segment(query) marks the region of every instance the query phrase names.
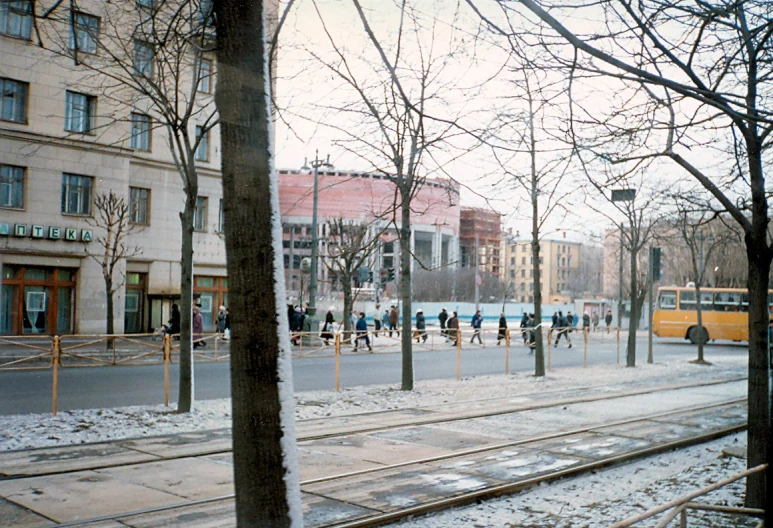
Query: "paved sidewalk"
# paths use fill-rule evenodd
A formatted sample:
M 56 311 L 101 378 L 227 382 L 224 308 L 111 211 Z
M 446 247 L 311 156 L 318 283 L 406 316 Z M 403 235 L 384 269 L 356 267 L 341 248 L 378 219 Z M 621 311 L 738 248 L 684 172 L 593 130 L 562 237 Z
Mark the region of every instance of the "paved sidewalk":
M 307 526 L 320 526 L 393 510 L 397 505 L 432 500 L 470 489 L 571 467 L 599 457 L 614 455 L 742 421 L 746 408 L 741 404 L 719 414 L 698 419 L 688 414 L 666 421 L 651 421 L 646 428 L 611 437 L 599 426 L 611 419 L 621 420 L 746 396 L 745 380 L 681 389 L 660 385 L 666 395 L 654 399 L 644 384 L 525 394 L 521 396 L 473 402 L 456 402 L 426 407 L 302 421 L 298 423 L 299 451 L 305 521 Z M 230 429 L 0 453 L 0 526 L 34 528 L 120 515 L 120 521 L 108 520 L 87 524 L 92 527 L 143 526 L 233 526 L 233 500 L 212 501 L 190 505 L 181 510 L 148 510 L 231 495 L 233 491 Z M 577 433 L 570 444 L 538 438 L 561 431 L 572 431 L 596 426 L 598 431 Z M 479 449 L 517 441 L 528 442 L 523 449 L 506 448 L 495 453 L 475 453 Z M 465 460 L 443 462 L 443 456 L 467 453 Z M 384 468 L 377 479 L 356 472 Z M 614 396 L 604 401 L 605 413 L 599 414 L 598 396 Z M 396 464 L 407 464 L 400 468 L 385 468 Z

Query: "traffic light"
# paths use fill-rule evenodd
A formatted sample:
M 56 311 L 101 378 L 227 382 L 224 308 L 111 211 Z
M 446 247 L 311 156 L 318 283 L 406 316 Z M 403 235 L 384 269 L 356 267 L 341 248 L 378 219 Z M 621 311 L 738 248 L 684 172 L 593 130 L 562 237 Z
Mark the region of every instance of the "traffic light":
M 661 263 L 662 249 L 659 247 L 652 247 L 652 275 L 653 281 L 661 280 Z
M 374 281 L 374 275 L 373 271 L 369 271 L 368 274 L 368 282 L 373 283 Z
M 393 267 L 389 267 L 387 271 L 387 282 L 390 282 L 395 280 L 395 270 Z

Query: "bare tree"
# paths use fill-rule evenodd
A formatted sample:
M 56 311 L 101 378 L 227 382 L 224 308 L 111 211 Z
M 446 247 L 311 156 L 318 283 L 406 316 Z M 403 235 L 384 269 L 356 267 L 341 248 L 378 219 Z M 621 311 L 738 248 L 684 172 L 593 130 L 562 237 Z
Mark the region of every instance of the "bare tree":
M 333 34 L 320 12 L 322 30 L 331 49 L 330 56 L 324 56 L 319 49 L 307 49 L 308 53 L 327 74 L 341 82 L 337 94 L 346 94 L 346 98 L 339 103 L 332 101 L 321 102 L 318 106 L 334 117 L 320 119 L 320 123 L 342 135 L 337 144 L 394 183 L 394 193 L 380 215 L 391 220 L 398 234 L 400 249 L 399 287 L 402 306 L 402 390 L 413 390 L 414 382 L 411 331 L 412 311 L 412 266 L 416 260 L 412 252 L 412 217 L 423 213 L 432 205 L 419 203 L 415 198 L 433 172 L 441 173 L 444 162 L 434 157 L 456 148 L 450 140 L 463 134 L 459 125 L 463 111 L 451 105 L 447 96 L 450 91 L 461 92 L 457 86 L 460 70 L 451 68 L 448 57 L 453 53 L 461 54 L 459 34 L 452 32 L 448 42 L 441 46 L 439 22 L 406 1 L 396 5 L 384 4 L 396 22 L 395 30 L 387 33 L 388 38 L 380 39 L 373 30 L 373 24 L 358 0 L 351 0 L 369 46 L 362 58 L 348 51 L 346 41 Z M 343 123 L 339 116 L 346 116 L 349 120 Z M 469 87 L 467 97 L 475 88 Z
M 114 334 L 114 299 L 116 291 L 123 285 L 124 277 L 116 279 L 115 274 L 116 268 L 120 263 L 141 253 L 141 249 L 137 246 L 127 246 L 127 238 L 135 229 L 135 225 L 130 223 L 130 208 L 123 197 L 111 190 L 107 193 L 102 193 L 95 197 L 94 202 L 95 217 L 87 219 L 87 223 L 93 227 L 103 230 L 104 234 L 94 239 L 101 251 L 92 251 L 86 246 L 86 254 L 101 266 L 105 284 L 106 306 L 106 333 L 110 335 Z
M 185 199 L 180 216 L 182 237 L 181 246 L 181 304 L 180 373 L 178 411 L 187 412 L 192 409 L 194 394 L 192 343 L 193 222 L 199 187 L 199 162 L 208 159 L 213 129 L 218 123 L 213 97 L 209 93 L 214 82 L 214 62 L 205 57 L 214 50 L 214 28 L 210 0 L 172 0 L 161 2 L 150 8 L 139 2 L 101 2 L 92 4 L 73 0 L 68 3 L 58 2 L 44 13 L 36 13 L 36 19 L 46 18 L 52 22 L 38 30 L 38 43 L 56 54 L 69 57 L 87 73 L 81 82 L 98 93 L 101 101 L 99 118 L 105 123 L 98 131 L 109 138 L 114 124 L 121 124 L 132 133 L 117 136 L 115 140 L 124 144 L 128 140 L 133 148 L 146 148 L 135 143 L 136 138 L 155 129 L 166 131 L 170 158 L 180 175 Z M 86 13 L 97 5 L 99 18 Z
M 216 93 L 217 106 L 222 118 L 222 164 L 226 247 L 232 312 L 231 377 L 234 466 L 237 526 L 257 526 L 303 527 L 294 417 L 294 404 L 289 333 L 284 308 L 285 294 L 277 176 L 273 166 L 273 149 L 265 10 L 264 2 L 215 1 L 218 41 L 219 82 Z
M 771 434 L 770 361 L 768 346 L 768 291 L 773 250 L 768 232 L 769 210 L 764 167 L 770 163 L 773 110 L 770 96 L 773 86 L 773 20 L 770 1 L 760 0 L 685 3 L 673 1 L 645 0 L 636 3 L 612 0 L 572 5 L 556 0 L 509 2 L 494 0 L 508 20 L 517 20 L 525 34 L 539 35 L 542 47 L 551 54 L 551 64 L 565 68 L 574 83 L 571 125 L 577 151 L 591 159 L 624 164 L 654 164 L 669 161 L 696 180 L 743 230 L 748 261 L 750 359 L 749 364 L 749 468 L 768 462 L 767 471 L 747 478 L 746 506 L 763 508 L 773 501 L 773 474 Z M 573 31 L 559 20 L 564 17 L 595 21 Z M 611 90 L 603 105 L 598 104 L 598 92 L 608 86 Z M 765 524 L 773 524 L 773 511 L 767 507 Z M 523 7 L 535 18 L 523 17 Z M 470 5 L 481 4 L 485 1 L 467 0 Z
M 380 245 L 383 229 L 378 229 L 375 225 L 341 218 L 337 218 L 327 221 L 329 237 L 326 243 L 326 254 L 321 255 L 323 264 L 340 282 L 344 298 L 343 313 L 343 319 L 345 335 L 350 335 L 351 329 L 351 312 L 354 301 L 352 286 L 353 280 L 359 269 L 371 261 L 371 257 Z

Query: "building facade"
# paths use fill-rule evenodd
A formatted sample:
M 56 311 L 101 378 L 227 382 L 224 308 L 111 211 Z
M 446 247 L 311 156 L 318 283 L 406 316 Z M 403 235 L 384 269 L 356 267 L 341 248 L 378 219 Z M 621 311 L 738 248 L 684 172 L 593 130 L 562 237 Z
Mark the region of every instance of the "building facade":
M 504 271 L 502 266 L 503 238 L 501 215 L 495 211 L 478 208 L 462 207 L 460 213 L 460 229 L 459 233 L 460 255 L 460 267 L 477 267 L 479 272 L 491 274 L 501 278 Z

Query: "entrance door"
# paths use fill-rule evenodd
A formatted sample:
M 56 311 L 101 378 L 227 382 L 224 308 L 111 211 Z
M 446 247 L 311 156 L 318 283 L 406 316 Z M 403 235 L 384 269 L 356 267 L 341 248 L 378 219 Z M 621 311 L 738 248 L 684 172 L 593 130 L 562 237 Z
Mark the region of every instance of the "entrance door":
M 8 265 L 2 267 L 2 292 L 0 300 L 0 333 L 13 335 L 26 334 L 67 334 L 73 331 L 74 324 L 75 270 Z
M 145 294 L 146 274 L 130 272 L 126 274 L 125 301 L 125 310 L 124 333 L 141 333 L 145 331 L 144 319 L 145 307 Z

